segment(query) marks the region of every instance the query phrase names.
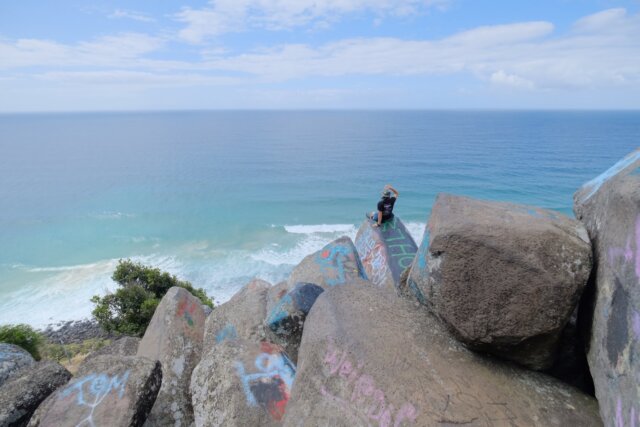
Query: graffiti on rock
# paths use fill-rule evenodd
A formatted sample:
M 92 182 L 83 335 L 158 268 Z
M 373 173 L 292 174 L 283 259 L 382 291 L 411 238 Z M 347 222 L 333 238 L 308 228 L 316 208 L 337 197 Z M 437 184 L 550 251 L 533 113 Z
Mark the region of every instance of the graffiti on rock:
M 610 247 L 607 254 L 609 263 L 613 267 L 615 266 L 615 262 L 619 259 L 623 259 L 625 263 L 632 263 L 637 280 L 640 280 L 640 215 L 637 215 L 635 223 L 635 228 L 631 235 L 627 239 L 625 247 Z M 632 247 L 631 240 L 635 240 L 635 251 Z
M 588 191 L 581 199 L 581 203 L 590 199 L 600 188 L 603 184 L 621 172 L 640 159 L 640 150 L 634 151 L 636 152 L 631 153 L 610 168 L 605 172 L 592 180 L 586 183 L 582 188 Z
M 636 427 L 636 425 L 640 425 L 640 412 L 636 413 L 635 406 L 630 406 L 628 417 L 625 416 L 625 411 L 623 411 L 622 400 L 619 396 L 617 400 L 616 410 L 615 427 Z
M 247 401 L 250 406 L 259 406 L 267 410 L 274 420 L 280 421 L 284 415 L 295 376 L 295 367 L 279 347 L 263 341 L 261 345 L 261 352 L 254 361 L 254 366 L 246 369 L 243 363 L 238 361 L 235 363 L 237 374 L 241 381 Z
M 76 426 L 88 425 L 95 426 L 93 418 L 94 411 L 103 401 L 108 396 L 115 396 L 119 399 L 123 398 L 130 373 L 128 369 L 124 374 L 111 376 L 104 373 L 87 375 L 78 379 L 60 393 L 58 400 L 66 398 L 75 394 L 76 398 L 75 401 L 78 406 L 85 406 L 90 409 L 90 413 L 82 420 Z
M 190 327 L 194 327 L 194 314 L 198 308 L 198 304 L 194 302 L 190 302 L 186 299 L 182 299 L 178 305 L 177 314 L 178 317 L 182 317 L 187 323 Z
M 349 270 L 358 270 L 358 275 L 363 278 L 367 278 L 362 273 L 362 269 L 360 265 L 360 260 L 355 255 L 353 250 L 343 245 L 336 244 L 319 252 L 316 257 L 316 261 L 319 265 L 326 282 L 330 286 L 340 285 L 346 282 Z
M 229 340 L 236 339 L 238 336 L 236 328 L 231 324 L 227 323 L 224 328 L 219 331 L 218 332 L 215 337 L 216 343 L 220 343 L 226 340 Z
M 322 384 L 320 391 L 324 398 L 368 424 L 372 421 L 377 421 L 380 427 L 397 427 L 402 425 L 415 423 L 419 412 L 411 402 L 404 402 L 397 407 L 392 403 L 388 402 L 384 390 L 378 387 L 373 377 L 363 371 L 364 361 L 353 362 L 349 357 L 349 353 L 340 349 L 331 338 L 327 342 L 327 349 L 323 361 L 325 366 L 328 370 L 328 376 L 341 379 L 346 390 L 352 390 L 349 396 L 344 398 L 331 393 Z
M 387 260 L 386 251 L 383 243 L 375 238 L 372 227 L 366 227 L 362 235 L 356 241 L 357 250 L 362 260 L 365 270 L 370 281 L 377 286 L 382 286 L 390 273 Z
M 640 341 L 640 313 L 634 310 L 634 312 L 632 318 L 632 328 L 636 339 Z
M 412 238 L 402 223 L 394 217 L 391 221 L 384 223 L 381 230 L 383 240 L 387 247 L 387 251 L 391 261 L 389 264 L 395 281 L 397 282 L 403 271 L 411 265 L 418 249 Z

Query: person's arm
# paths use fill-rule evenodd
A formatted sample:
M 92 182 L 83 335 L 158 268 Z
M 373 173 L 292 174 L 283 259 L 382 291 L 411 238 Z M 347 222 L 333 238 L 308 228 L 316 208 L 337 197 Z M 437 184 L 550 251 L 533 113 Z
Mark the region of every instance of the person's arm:
M 396 198 L 399 197 L 399 192 L 389 184 L 387 184 L 386 187 L 393 192 Z
M 373 225 L 375 226 L 380 226 L 382 221 L 382 211 L 378 210 L 377 221 L 378 222 Z

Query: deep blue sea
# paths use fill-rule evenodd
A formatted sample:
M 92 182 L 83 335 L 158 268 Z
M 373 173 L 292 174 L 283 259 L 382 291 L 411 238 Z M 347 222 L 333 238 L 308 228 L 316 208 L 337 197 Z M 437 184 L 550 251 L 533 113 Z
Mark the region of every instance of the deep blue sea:
M 0 115 L 0 324 L 23 322 L 41 326 L 59 320 L 90 316 L 90 296 L 115 288 L 110 276 L 119 258 L 130 258 L 161 268 L 206 289 L 218 301 L 224 301 L 255 275 L 276 284 L 305 256 L 345 233 L 353 238 L 365 212 L 374 209 L 382 187 L 389 182 L 401 192 L 395 210 L 419 242 L 437 192 L 446 192 L 535 205 L 572 215 L 572 194 L 576 189 L 640 145 L 640 112 L 342 112 L 184 112 Z

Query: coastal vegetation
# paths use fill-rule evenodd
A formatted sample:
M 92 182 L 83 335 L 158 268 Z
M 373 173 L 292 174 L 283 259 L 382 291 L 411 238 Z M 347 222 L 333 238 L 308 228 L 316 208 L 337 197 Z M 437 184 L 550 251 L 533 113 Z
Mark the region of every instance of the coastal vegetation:
M 185 289 L 195 296 L 206 306 L 213 308 L 213 301 L 202 288 L 195 288 L 187 281 L 180 280 L 175 276 L 155 268 L 128 260 L 120 260 L 111 278 L 120 286 L 115 292 L 102 296 L 95 295 L 91 300 L 95 305 L 92 314 L 100 326 L 106 331 L 133 336 L 142 336 L 146 329 L 161 299 L 171 287 L 180 287 Z
M 35 360 L 41 360 L 40 348 L 44 342 L 42 335 L 30 326 L 25 324 L 16 324 L 18 325 L 9 324 L 9 325 L 0 325 L 0 343 L 5 343 L 17 345 L 30 353 Z

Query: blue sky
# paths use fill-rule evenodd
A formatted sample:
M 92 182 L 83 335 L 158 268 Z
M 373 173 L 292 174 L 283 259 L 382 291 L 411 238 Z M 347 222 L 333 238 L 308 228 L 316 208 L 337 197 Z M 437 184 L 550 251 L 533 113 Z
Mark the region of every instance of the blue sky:
M 181 2 L 137 1 L 23 0 L 0 3 L 0 112 L 211 109 L 314 109 L 335 108 L 414 109 L 461 108 L 536 109 L 541 108 L 640 109 L 640 1 L 586 0 L 489 1 L 469 0 L 221 0 Z

